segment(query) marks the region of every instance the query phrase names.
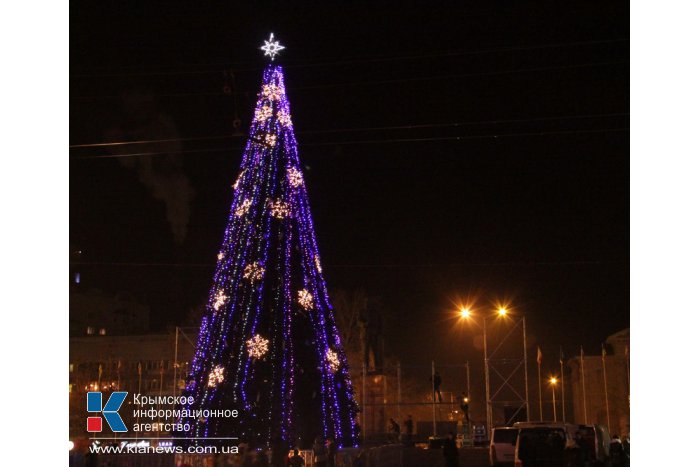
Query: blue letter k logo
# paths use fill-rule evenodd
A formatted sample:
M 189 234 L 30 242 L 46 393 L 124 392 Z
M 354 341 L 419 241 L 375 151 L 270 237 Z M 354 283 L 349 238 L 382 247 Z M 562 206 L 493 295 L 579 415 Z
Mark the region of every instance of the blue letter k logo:
M 110 428 L 114 432 L 124 432 L 128 431 L 127 428 L 118 411 L 126 398 L 128 393 L 125 391 L 116 391 L 111 394 L 103 409 L 102 406 L 102 392 L 88 392 L 87 399 L 88 412 L 102 412 L 102 413 Z

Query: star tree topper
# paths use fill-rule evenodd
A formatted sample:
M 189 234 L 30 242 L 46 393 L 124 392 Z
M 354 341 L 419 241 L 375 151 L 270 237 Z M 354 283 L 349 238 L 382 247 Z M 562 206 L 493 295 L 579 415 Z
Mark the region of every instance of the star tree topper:
M 264 45 L 260 48 L 265 52 L 264 56 L 270 56 L 272 61 L 274 61 L 275 56 L 282 50 L 286 48 L 280 45 L 278 41 L 274 41 L 274 34 L 271 32 L 269 40 L 264 41 Z

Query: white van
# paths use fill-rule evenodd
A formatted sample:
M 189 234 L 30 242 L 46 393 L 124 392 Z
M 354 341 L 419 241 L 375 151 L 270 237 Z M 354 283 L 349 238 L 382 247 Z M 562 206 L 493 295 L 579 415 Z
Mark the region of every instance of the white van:
M 500 466 L 513 466 L 515 450 L 518 433 L 518 429 L 514 427 L 497 427 L 492 429 L 491 439 L 489 452 L 490 456 L 490 465 L 495 467 Z
M 514 467 L 566 467 L 566 444 L 572 444 L 579 426 L 566 423 L 548 422 L 517 422 L 514 427 L 518 429 L 514 458 Z

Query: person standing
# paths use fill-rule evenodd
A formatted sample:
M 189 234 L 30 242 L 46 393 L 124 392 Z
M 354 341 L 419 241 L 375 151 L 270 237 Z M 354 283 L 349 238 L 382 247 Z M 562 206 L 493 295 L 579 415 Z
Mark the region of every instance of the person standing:
M 287 466 L 290 467 L 304 467 L 305 463 L 304 464 L 304 460 L 299 454 L 299 450 L 294 448 L 293 452 L 293 456 L 287 459 Z
M 433 380 L 433 391 L 434 389 L 433 397 L 437 396 L 439 403 L 442 403 L 442 398 L 440 389 L 442 380 L 440 375 L 439 372 L 435 371 L 433 375 L 432 382 Z
M 315 440 L 312 448 L 313 458 L 313 467 L 327 467 L 327 460 L 328 456 L 326 447 L 321 436 L 317 436 Z
M 456 442 L 454 437 L 454 433 L 450 432 L 447 438 L 444 442 L 443 447 L 443 454 L 445 461 L 445 467 L 459 467 L 459 451 L 456 445 Z
M 284 467 L 288 451 L 287 447 L 278 431 L 273 436 L 271 443 L 271 465 L 274 467 Z
M 392 418 L 390 418 L 389 423 L 389 431 L 391 439 L 392 442 L 396 442 L 399 440 L 400 434 L 400 427 L 398 423 Z
M 588 449 L 583 440 L 580 432 L 577 431 L 573 439 L 567 442 L 565 449 L 565 458 L 567 467 L 586 467 L 589 461 L 588 454 Z
M 253 467 L 269 467 L 268 457 L 264 451 L 258 451 L 255 460 L 253 464 Z
M 469 411 L 469 405 L 470 401 L 467 393 L 466 392 L 462 392 L 461 397 L 460 407 L 463 413 L 465 422 L 468 426 L 470 424 Z
M 405 431 L 405 438 L 408 443 L 412 442 L 413 428 L 413 422 L 412 415 L 409 414 L 407 419 L 404 421 Z
M 326 441 L 326 446 L 328 459 L 327 462 L 327 467 L 335 467 L 336 463 L 335 464 L 337 449 L 337 445 L 333 439 L 329 437 Z
M 619 437 L 616 433 L 612 438 L 610 444 L 610 457 L 611 467 L 625 467 L 629 458 Z

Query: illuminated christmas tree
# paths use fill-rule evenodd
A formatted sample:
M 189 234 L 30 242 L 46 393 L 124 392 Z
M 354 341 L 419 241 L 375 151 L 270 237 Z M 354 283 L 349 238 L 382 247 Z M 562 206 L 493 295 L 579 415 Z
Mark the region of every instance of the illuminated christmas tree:
M 238 174 L 233 184 L 233 200 L 199 337 L 185 393 L 195 399 L 188 409 L 239 409 L 239 418 L 208 417 L 196 420 L 187 437 L 206 438 L 236 436 L 248 443 L 263 445 L 280 438 L 289 443 L 309 444 L 316 436 L 333 437 L 340 446 L 355 445 L 357 438 L 356 414 L 358 409 L 354 400 L 347 362 L 340 340 L 322 271 L 304 178 L 300 165 L 282 68 L 271 62 L 265 69 L 249 135 Z M 282 47 L 271 36 L 262 49 L 273 59 Z

